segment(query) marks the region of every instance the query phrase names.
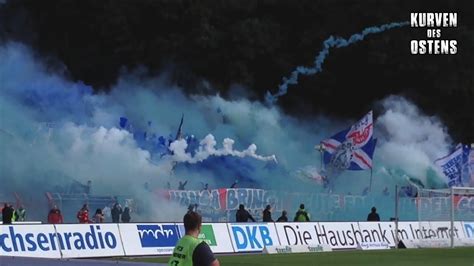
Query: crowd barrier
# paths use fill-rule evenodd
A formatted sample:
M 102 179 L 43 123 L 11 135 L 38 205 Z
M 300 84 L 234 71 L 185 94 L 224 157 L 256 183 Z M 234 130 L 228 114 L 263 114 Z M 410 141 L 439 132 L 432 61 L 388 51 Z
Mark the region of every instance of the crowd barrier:
M 40 257 L 45 258 L 84 258 L 126 256 L 170 255 L 176 243 L 184 234 L 184 227 L 182 223 L 131 223 L 129 224 L 68 224 L 52 225 L 48 224 L 34 225 L 0 225 L 0 256 Z M 262 252 L 264 250 L 287 251 L 294 247 L 305 246 L 310 252 L 347 249 L 373 249 L 389 247 L 395 247 L 396 239 L 395 222 L 320 222 L 294 223 L 204 223 L 199 238 L 208 243 L 214 253 Z M 474 246 L 474 222 L 454 221 L 454 229 L 450 230 L 450 222 L 398 222 L 398 237 L 409 247 L 440 247 L 449 246 L 451 233 L 454 235 L 454 243 L 459 246 Z

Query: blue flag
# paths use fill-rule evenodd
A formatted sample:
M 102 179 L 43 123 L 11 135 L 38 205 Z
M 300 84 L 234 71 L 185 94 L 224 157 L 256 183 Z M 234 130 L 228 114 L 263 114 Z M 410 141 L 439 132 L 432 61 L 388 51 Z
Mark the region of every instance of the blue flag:
M 372 160 L 376 144 L 376 139 L 373 138 L 373 124 L 372 111 L 371 111 L 355 124 L 349 128 L 344 130 L 321 142 L 324 149 L 323 159 L 326 167 L 333 172 L 335 171 L 354 170 L 363 170 L 372 169 Z
M 468 164 L 469 160 L 470 147 L 468 145 L 458 144 L 455 150 L 450 154 L 435 161 L 435 164 L 440 167 L 440 168 L 444 174 L 448 179 L 448 187 L 457 186 L 464 186 L 464 184 L 470 182 L 465 179 L 470 179 L 469 175 L 469 168 Z

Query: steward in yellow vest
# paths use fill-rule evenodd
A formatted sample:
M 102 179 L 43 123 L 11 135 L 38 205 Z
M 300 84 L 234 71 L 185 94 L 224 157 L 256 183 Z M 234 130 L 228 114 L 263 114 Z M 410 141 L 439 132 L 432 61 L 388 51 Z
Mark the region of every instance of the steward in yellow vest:
M 309 216 L 305 208 L 304 204 L 301 204 L 299 209 L 296 213 L 294 220 L 294 222 L 308 222 L 310 221 Z
M 215 257 L 207 243 L 197 238 L 201 230 L 202 223 L 202 219 L 201 215 L 190 210 L 184 217 L 185 236 L 179 240 L 175 247 L 168 263 L 169 266 L 220 266 L 219 261 Z

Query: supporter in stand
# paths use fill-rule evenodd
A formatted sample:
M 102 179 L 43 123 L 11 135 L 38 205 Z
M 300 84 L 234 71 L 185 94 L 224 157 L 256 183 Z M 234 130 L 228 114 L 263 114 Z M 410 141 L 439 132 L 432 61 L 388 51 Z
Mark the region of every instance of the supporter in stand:
M 62 224 L 63 222 L 63 217 L 60 210 L 59 209 L 55 204 L 54 206 L 50 211 L 48 215 L 48 223 L 53 224 Z
M 207 183 L 204 184 L 203 182 L 202 185 L 203 183 L 203 188 L 202 186 L 201 192 L 204 191 L 210 191 L 209 188 L 209 184 Z
M 255 220 L 247 210 L 246 211 L 243 204 L 241 204 L 239 205 L 239 209 L 236 213 L 236 222 L 248 222 L 249 219 L 255 222 Z
M 89 213 L 88 204 L 84 204 L 83 206 L 78 212 L 76 217 L 77 217 L 79 223 L 83 223 L 83 224 L 87 223 L 91 223 L 91 220 L 89 218 Z
M 93 219 L 95 223 L 103 223 L 105 221 L 105 217 L 102 211 L 102 209 L 98 208 L 95 213 Z
M 202 223 L 202 219 L 201 215 L 195 212 L 188 212 L 183 219 L 185 231 L 185 235 L 177 243 L 169 260 L 168 265 L 171 266 L 187 266 L 196 265 L 217 266 L 221 265 L 215 257 L 208 244 L 204 241 L 198 239 L 201 229 Z
M 102 207 L 102 213 L 104 216 L 104 220 L 105 218 L 104 222 L 106 221 L 108 217 L 111 217 L 111 209 L 107 204 L 106 207 L 105 205 L 103 209 Z
M 144 190 L 148 192 L 151 192 L 152 191 L 148 182 L 145 182 L 143 186 Z
M 11 204 L 4 203 L 4 207 L 2 210 L 2 218 L 3 224 L 12 224 L 14 214 L 14 210 Z
M 299 209 L 296 213 L 294 220 L 294 222 L 308 222 L 310 221 L 309 216 L 306 210 L 305 211 L 305 206 L 304 204 L 300 204 L 300 208 Z
M 89 195 L 91 194 L 92 185 L 92 181 L 90 179 L 89 181 L 88 179 L 87 184 L 85 187 L 85 193 Z
M 129 223 L 131 219 L 130 210 L 131 209 L 127 206 L 125 206 L 122 216 L 122 222 L 125 223 Z
M 123 211 L 121 205 L 117 202 L 116 202 L 113 207 L 111 211 L 112 223 L 119 223 L 120 221 L 120 216 L 122 215 Z
M 199 212 L 197 211 L 198 205 L 199 204 L 190 204 L 188 207 L 188 212 L 186 213 L 195 212 Z
M 269 205 L 268 204 L 263 212 L 263 222 L 274 222 L 271 216 L 271 206 Z
M 288 211 L 284 210 L 283 209 L 282 214 L 277 220 L 277 222 L 288 222 L 287 212 Z
M 9 205 L 13 213 L 12 218 L 12 222 L 18 221 L 17 220 L 16 213 L 16 209 L 14 208 L 12 204 Z
M 179 181 L 179 183 L 178 190 L 185 190 L 185 187 L 188 181 L 187 180 L 184 182 Z
M 370 191 L 370 188 L 369 187 L 365 187 L 363 191 L 362 192 L 362 196 L 367 196 Z
M 15 211 L 14 215 L 15 217 L 15 221 L 26 221 L 26 211 L 23 205 L 19 205 L 21 206 L 16 210 Z
M 379 215 L 376 211 L 376 208 L 374 207 L 371 208 L 371 213 L 368 214 L 367 221 L 380 221 L 380 219 Z

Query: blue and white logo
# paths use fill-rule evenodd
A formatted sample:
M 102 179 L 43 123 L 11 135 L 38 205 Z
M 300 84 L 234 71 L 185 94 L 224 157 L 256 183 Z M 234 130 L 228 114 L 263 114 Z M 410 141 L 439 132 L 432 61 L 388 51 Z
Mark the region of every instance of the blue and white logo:
M 467 239 L 468 238 L 474 238 L 474 223 L 470 223 L 464 222 L 465 231 Z
M 178 240 L 179 240 L 178 229 L 176 225 L 168 224 L 170 225 L 164 224 L 153 224 L 151 225 L 137 225 L 137 228 L 141 243 L 142 247 L 174 247 Z
M 266 246 L 273 246 L 273 240 L 269 229 L 267 225 L 232 225 L 231 229 L 233 236 L 235 247 L 238 251 L 257 250 L 262 250 Z

